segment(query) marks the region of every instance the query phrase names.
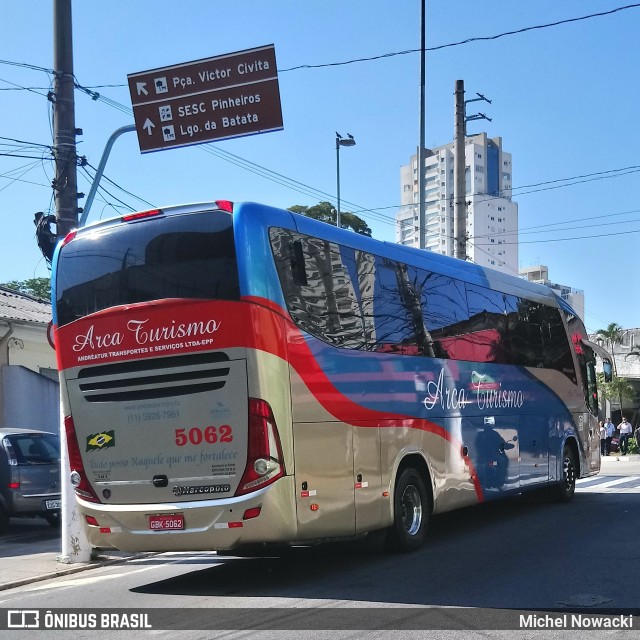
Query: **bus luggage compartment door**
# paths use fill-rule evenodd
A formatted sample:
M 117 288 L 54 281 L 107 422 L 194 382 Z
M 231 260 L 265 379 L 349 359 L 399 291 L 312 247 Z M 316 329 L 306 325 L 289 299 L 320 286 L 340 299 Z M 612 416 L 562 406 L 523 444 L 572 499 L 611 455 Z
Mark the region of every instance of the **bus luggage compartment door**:
M 296 492 L 296 501 L 299 538 L 304 539 L 353 535 L 355 531 L 355 510 L 353 466 L 353 436 L 351 427 L 341 422 L 313 422 L 311 423 L 294 423 L 293 428 L 294 432 Z

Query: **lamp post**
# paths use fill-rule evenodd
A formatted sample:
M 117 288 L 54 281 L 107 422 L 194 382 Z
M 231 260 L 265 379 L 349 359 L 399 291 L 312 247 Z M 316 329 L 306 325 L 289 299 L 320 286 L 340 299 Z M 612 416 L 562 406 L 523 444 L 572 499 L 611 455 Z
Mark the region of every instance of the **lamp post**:
M 340 195 L 340 171 L 339 154 L 341 146 L 350 147 L 355 146 L 356 143 L 354 138 L 351 134 L 347 134 L 347 138 L 343 138 L 340 134 L 336 132 L 336 155 L 337 177 L 337 215 L 336 224 L 339 229 L 341 225 Z

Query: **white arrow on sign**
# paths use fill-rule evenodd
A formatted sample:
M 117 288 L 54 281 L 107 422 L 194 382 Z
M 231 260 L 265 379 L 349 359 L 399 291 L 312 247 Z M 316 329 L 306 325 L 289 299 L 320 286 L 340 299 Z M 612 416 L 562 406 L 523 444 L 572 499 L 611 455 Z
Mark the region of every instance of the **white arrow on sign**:
M 146 82 L 137 82 L 136 85 L 138 97 L 140 94 L 148 95 L 148 91 L 146 89 Z
M 155 124 L 148 118 L 147 118 L 142 128 L 147 130 L 148 135 L 152 135 L 152 129 L 155 128 Z

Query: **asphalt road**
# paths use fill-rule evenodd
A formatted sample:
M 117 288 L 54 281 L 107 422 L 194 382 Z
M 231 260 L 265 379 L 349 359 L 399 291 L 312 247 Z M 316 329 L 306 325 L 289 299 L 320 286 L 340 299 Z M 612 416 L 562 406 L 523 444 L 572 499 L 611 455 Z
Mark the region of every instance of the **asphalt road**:
M 581 481 L 573 502 L 567 505 L 550 503 L 538 496 L 485 505 L 433 518 L 427 545 L 415 554 L 389 555 L 368 549 L 360 542 L 294 550 L 272 557 L 226 557 L 211 553 L 187 554 L 161 554 L 1 592 L 0 607 L 14 609 L 80 608 L 87 611 L 124 608 L 134 611 L 163 609 L 167 623 L 202 631 L 180 631 L 180 639 L 220 637 L 282 638 L 288 625 L 311 626 L 301 617 L 307 608 L 320 613 L 328 627 L 348 610 L 350 629 L 338 632 L 303 630 L 287 632 L 293 637 L 364 637 L 357 629 L 368 629 L 387 608 L 406 608 L 400 628 L 409 627 L 426 607 L 466 631 L 370 631 L 365 637 L 492 638 L 531 637 L 532 631 L 499 630 L 506 616 L 522 611 L 530 613 L 640 615 L 640 553 L 635 537 L 640 529 L 640 463 L 620 465 L 607 461 L 598 479 Z M 235 615 L 233 610 L 243 610 L 232 631 L 204 631 L 212 615 Z M 535 637 L 567 638 L 576 631 L 545 629 Z M 176 632 L 159 629 L 145 633 L 174 639 Z M 36 631 L 11 631 L 10 638 L 35 637 Z M 131 637 L 131 631 L 110 631 L 108 638 Z M 96 631 L 75 631 L 73 637 L 95 637 Z M 10 541 L 25 548 L 28 539 Z M 640 637 L 636 629 L 624 637 Z M 254 630 L 263 623 L 267 630 Z

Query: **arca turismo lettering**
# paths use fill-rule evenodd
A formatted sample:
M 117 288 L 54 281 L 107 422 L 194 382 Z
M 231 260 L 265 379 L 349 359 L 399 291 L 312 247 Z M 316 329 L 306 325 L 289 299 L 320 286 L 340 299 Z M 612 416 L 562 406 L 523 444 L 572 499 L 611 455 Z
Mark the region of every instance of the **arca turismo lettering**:
M 109 333 L 97 334 L 94 325 L 90 326 L 86 333 L 77 335 L 73 347 L 73 351 L 78 352 L 121 346 L 129 336 L 139 345 L 151 345 L 181 338 L 212 335 L 220 329 L 221 321 L 212 319 L 183 323 L 179 323 L 174 320 L 168 325 L 158 326 L 149 326 L 149 319 L 143 320 L 128 320 L 125 331 L 116 331 Z
M 485 376 L 473 371 L 472 376 L 471 387 L 475 394 L 474 400 L 467 397 L 467 390 L 463 387 L 457 387 L 452 379 L 447 380 L 445 385 L 445 371 L 443 367 L 440 371 L 437 381 L 431 380 L 426 385 L 427 394 L 422 403 L 428 411 L 437 406 L 442 409 L 451 410 L 462 410 L 467 404 L 475 403 L 479 409 L 514 408 L 521 408 L 524 403 L 524 396 L 521 390 L 503 390 L 500 385 L 492 385 L 489 389 L 484 383 Z

